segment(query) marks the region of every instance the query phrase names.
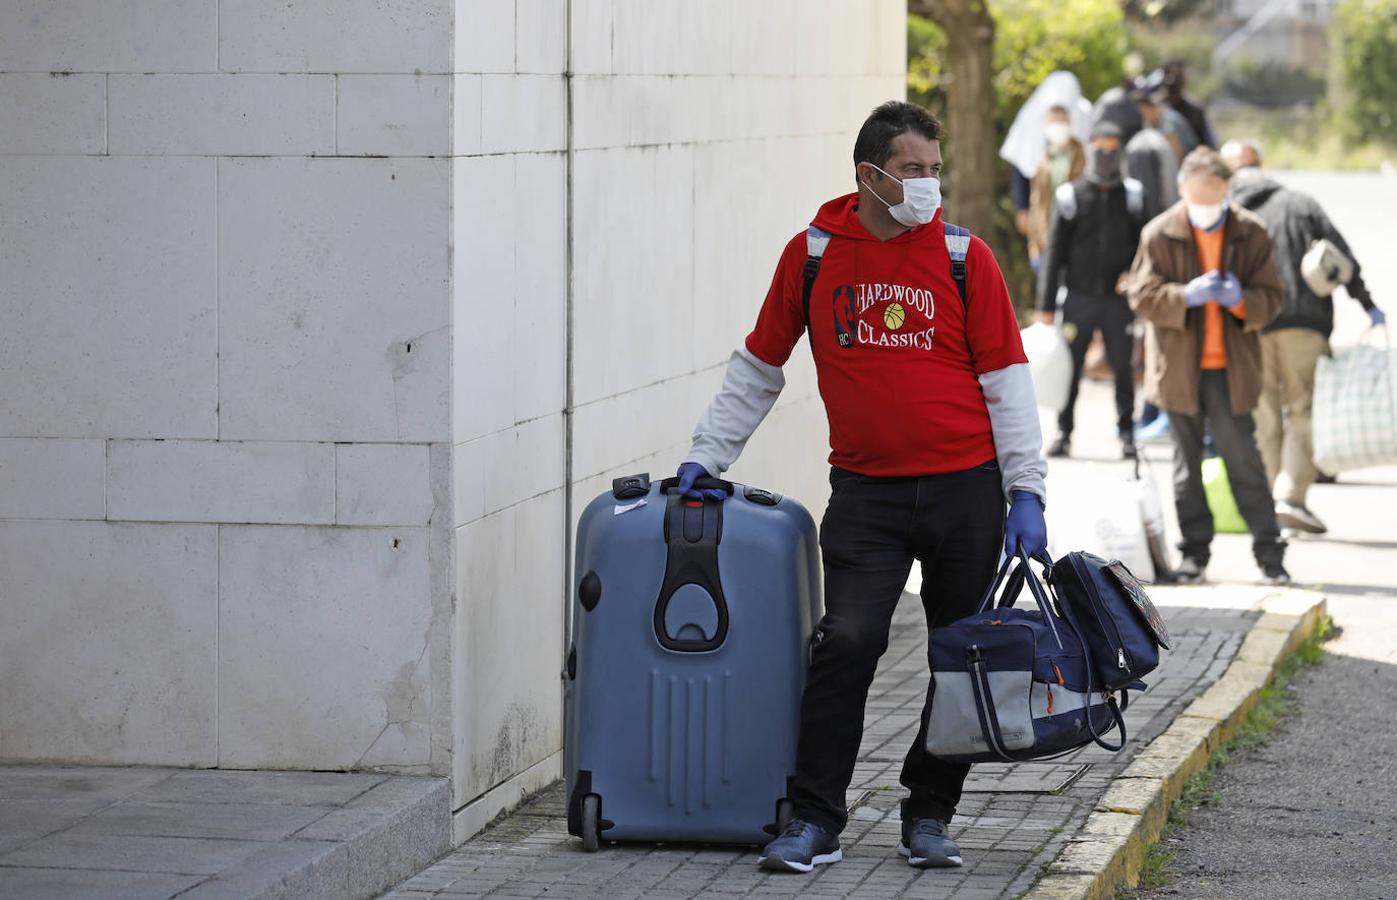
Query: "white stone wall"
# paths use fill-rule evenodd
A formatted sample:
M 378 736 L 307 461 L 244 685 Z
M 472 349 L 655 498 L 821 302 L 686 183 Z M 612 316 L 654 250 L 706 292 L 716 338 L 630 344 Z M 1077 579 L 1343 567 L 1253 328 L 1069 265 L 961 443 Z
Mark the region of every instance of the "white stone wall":
M 0 758 L 240 767 L 377 767 L 452 775 L 459 837 L 558 772 L 569 520 L 617 474 L 672 472 L 731 352 L 752 324 L 780 249 L 826 198 L 852 189 L 852 135 L 873 104 L 904 94 L 905 6 L 889 0 L 175 0 L 105 5 L 83 0 L 6 0 L 0 13 L 0 621 Z M 828 436 L 804 346 L 788 366 L 789 389 L 731 476 L 797 496 L 820 514 Z
M 0 759 L 243 767 L 369 768 L 446 773 L 450 759 L 449 394 L 450 245 L 449 78 L 451 11 L 447 2 L 272 2 L 268 0 L 146 0 L 121 5 L 65 0 L 8 0 L 0 5 L 0 237 L 0 682 Z
M 725 362 L 754 322 L 779 252 L 825 199 L 851 190 L 853 134 L 874 104 L 905 93 L 905 4 L 883 0 L 572 0 L 570 34 L 563 29 L 563 0 L 498 0 L 457 4 L 455 123 L 454 450 L 457 521 L 458 693 L 454 770 L 458 838 L 472 832 L 524 792 L 557 776 L 560 743 L 564 583 L 563 510 L 573 517 L 616 476 L 641 471 L 667 477 L 687 450 L 693 423 L 720 383 Z M 731 476 L 798 496 L 819 514 L 826 500 L 827 429 L 804 346 L 788 368 L 788 391 Z M 571 265 L 556 265 L 566 247 L 568 162 L 571 166 Z M 485 38 L 512 29 L 513 46 Z M 565 368 L 571 318 L 572 378 Z M 481 29 L 463 29 L 469 9 Z

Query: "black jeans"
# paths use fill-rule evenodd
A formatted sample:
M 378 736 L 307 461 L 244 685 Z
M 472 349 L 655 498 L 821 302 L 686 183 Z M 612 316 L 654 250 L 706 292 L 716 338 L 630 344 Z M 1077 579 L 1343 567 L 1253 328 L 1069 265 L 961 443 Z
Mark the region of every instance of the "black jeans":
M 1285 545 L 1280 539 L 1274 504 L 1256 439 L 1252 416 L 1232 414 L 1226 370 L 1205 370 L 1201 373 L 1199 414 L 1192 416 L 1168 410 L 1174 449 L 1174 484 L 1176 505 L 1182 538 L 1179 548 L 1184 555 L 1205 564 L 1209 559 L 1214 523 L 1207 501 L 1201 473 L 1205 427 L 1210 430 L 1218 453 L 1224 461 L 1233 496 L 1253 538 L 1253 552 L 1258 563 L 1282 561 Z
M 929 630 L 970 614 L 992 580 L 1003 544 L 1005 508 L 998 465 L 994 461 L 960 472 L 907 478 L 873 478 L 835 468 L 831 474 L 833 493 L 821 527 L 826 611 L 812 637 L 811 662 L 801 706 L 801 724 L 793 799 L 797 816 L 838 834 L 848 822 L 844 794 L 850 784 L 862 736 L 866 700 L 878 660 L 888 646 L 891 620 L 915 559 L 922 563 L 922 600 Z M 900 780 L 912 793 L 903 806 L 904 818 L 932 816 L 950 821 L 970 766 L 941 762 L 925 753 L 925 709 L 920 730 L 905 760 Z
M 1101 331 L 1108 361 L 1114 377 L 1118 433 L 1123 436 L 1133 434 L 1134 378 L 1132 364 L 1134 341 L 1132 330 L 1134 315 L 1125 297 L 1114 295 L 1100 297 L 1069 291 L 1063 306 L 1063 323 L 1076 329 L 1069 344 L 1073 361 L 1073 376 L 1067 403 L 1059 415 L 1059 429 L 1063 436 L 1070 437 L 1074 427 L 1074 410 L 1085 357 L 1095 331 Z

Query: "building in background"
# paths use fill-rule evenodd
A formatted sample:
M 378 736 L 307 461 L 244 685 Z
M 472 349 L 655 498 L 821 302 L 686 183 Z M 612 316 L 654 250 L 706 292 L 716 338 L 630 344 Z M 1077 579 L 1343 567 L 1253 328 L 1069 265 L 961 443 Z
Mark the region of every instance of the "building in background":
M 458 840 L 559 772 L 567 559 L 573 515 L 618 474 L 671 471 L 689 445 L 690 429 L 755 315 L 781 248 L 826 197 L 852 189 L 852 136 L 871 106 L 905 93 L 905 8 L 901 0 L 434 0 L 302 2 L 7 0 L 0 16 L 0 760 L 241 768 L 370 769 L 451 777 Z M 807 354 L 796 354 L 785 395 L 733 474 L 823 507 L 827 434 Z

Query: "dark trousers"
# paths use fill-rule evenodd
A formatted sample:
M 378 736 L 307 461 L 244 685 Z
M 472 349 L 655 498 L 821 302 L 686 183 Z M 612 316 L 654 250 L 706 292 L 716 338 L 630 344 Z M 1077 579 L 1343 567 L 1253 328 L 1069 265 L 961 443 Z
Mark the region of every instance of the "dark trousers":
M 1063 306 L 1063 322 L 1071 336 L 1069 344 L 1073 361 L 1073 376 L 1067 403 L 1059 415 L 1059 429 L 1063 436 L 1070 437 L 1074 427 L 1074 410 L 1085 357 L 1094 333 L 1100 329 L 1114 380 L 1118 434 L 1127 435 L 1133 432 L 1134 383 L 1132 364 L 1134 338 L 1132 331 L 1134 316 L 1126 299 L 1118 295 L 1099 297 L 1069 290 Z
M 994 574 L 1003 542 L 1005 508 L 998 465 L 993 461 L 965 471 L 920 477 L 874 478 L 835 468 L 830 475 L 833 491 L 820 531 L 825 577 L 825 612 L 812 637 L 811 661 L 801 707 L 801 724 L 793 799 L 797 816 L 838 834 L 846 824 L 845 791 L 849 788 L 862 736 L 866 700 L 878 661 L 888 645 L 891 620 L 915 559 L 921 562 L 923 579 L 921 595 L 929 630 L 972 613 Z M 912 793 L 903 806 L 903 817 L 933 816 L 950 821 L 970 766 L 941 762 L 925 753 L 925 709 L 920 730 L 905 760 L 900 780 Z
M 1174 482 L 1176 506 L 1183 540 L 1179 546 L 1184 555 L 1206 564 L 1210 556 L 1209 546 L 1214 535 L 1214 523 L 1207 501 L 1201 473 L 1205 428 L 1210 430 L 1218 455 L 1222 457 L 1236 504 L 1253 537 L 1253 552 L 1258 562 L 1281 561 L 1284 551 L 1264 466 L 1256 440 L 1253 420 L 1251 414 L 1237 415 L 1232 414 L 1226 370 L 1205 370 L 1201 373 L 1199 414 L 1191 416 L 1168 410 L 1174 449 Z

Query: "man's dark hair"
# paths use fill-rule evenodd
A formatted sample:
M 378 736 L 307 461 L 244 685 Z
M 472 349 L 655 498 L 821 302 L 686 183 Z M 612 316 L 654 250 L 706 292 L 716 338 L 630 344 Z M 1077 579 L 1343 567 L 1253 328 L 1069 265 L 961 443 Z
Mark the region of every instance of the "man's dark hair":
M 1047 113 L 1059 114 L 1061 115 L 1070 117 L 1070 111 L 1067 106 L 1060 104 L 1054 104 L 1048 108 Z
M 893 100 L 886 102 L 876 108 L 861 127 L 854 146 L 853 156 L 855 164 L 868 161 L 882 168 L 893 152 L 893 142 L 899 135 L 909 132 L 914 132 L 930 140 L 937 141 L 941 140 L 941 126 L 938 120 L 922 107 L 906 102 Z

